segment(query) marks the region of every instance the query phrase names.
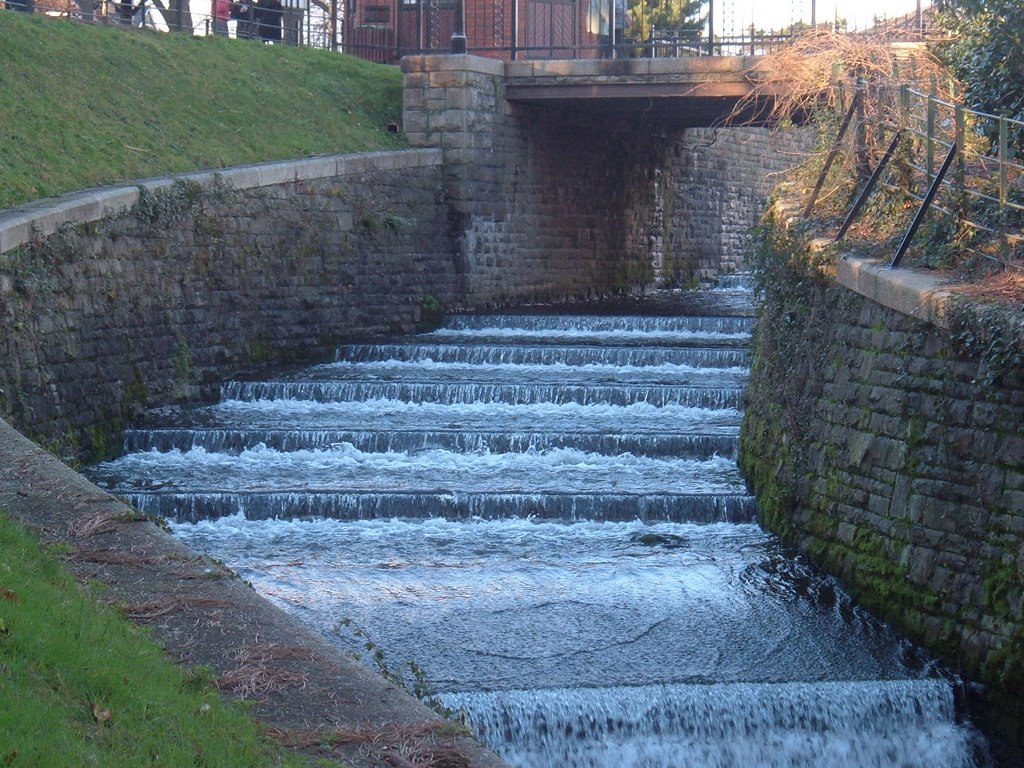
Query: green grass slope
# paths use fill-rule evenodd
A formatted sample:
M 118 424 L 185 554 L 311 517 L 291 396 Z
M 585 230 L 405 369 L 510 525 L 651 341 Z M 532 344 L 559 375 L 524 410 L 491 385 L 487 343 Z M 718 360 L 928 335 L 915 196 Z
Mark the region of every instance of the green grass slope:
M 0 766 L 33 766 L 55 768 L 154 766 L 299 768 L 307 763 L 300 756 L 288 754 L 265 738 L 249 713 L 221 698 L 201 670 L 183 671 L 166 659 L 156 645 L 112 609 L 98 605 L 88 590 L 77 583 L 57 558 L 40 550 L 36 542 L 0 510 Z
M 401 75 L 397 68 L 373 64 L 349 56 L 303 48 L 261 45 L 248 41 L 120 29 L 0 12 L 0 209 L 73 190 L 168 173 L 208 169 L 262 161 L 403 146 L 402 136 L 387 132 L 387 123 L 401 121 Z

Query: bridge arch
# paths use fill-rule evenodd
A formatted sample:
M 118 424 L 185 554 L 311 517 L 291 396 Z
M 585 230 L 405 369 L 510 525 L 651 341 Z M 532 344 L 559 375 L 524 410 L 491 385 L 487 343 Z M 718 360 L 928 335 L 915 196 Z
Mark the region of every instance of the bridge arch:
M 404 58 L 404 129 L 414 146 L 440 146 L 444 155 L 445 190 L 454 213 L 453 224 L 466 269 L 469 295 L 481 302 L 583 293 L 645 284 L 668 286 L 702 283 L 740 267 L 745 232 L 757 221 L 777 172 L 800 161 L 807 136 L 801 131 L 777 132 L 755 120 L 762 105 L 753 104 L 752 121 L 732 128 L 722 122 L 753 89 L 757 61 L 743 58 L 663 61 L 587 61 L 505 62 L 465 55 L 441 55 Z M 510 296 L 506 277 L 512 264 L 531 277 Z

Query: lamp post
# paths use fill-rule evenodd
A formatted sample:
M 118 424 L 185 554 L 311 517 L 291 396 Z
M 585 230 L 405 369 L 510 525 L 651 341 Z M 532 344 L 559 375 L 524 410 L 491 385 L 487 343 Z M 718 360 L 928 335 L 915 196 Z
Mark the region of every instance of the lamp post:
M 467 38 L 465 32 L 465 22 L 464 18 L 465 10 L 465 0 L 457 0 L 455 7 L 455 30 L 452 35 L 450 42 L 450 50 L 452 54 L 465 54 L 467 51 Z
M 709 0 L 708 5 L 708 13 L 707 17 L 708 29 L 708 56 L 714 56 L 714 0 Z

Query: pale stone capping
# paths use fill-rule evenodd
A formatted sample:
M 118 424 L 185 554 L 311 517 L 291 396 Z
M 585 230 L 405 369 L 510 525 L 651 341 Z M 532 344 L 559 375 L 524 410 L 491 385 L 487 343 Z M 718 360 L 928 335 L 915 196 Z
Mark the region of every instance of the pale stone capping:
M 892 269 L 878 261 L 844 255 L 837 262 L 836 279 L 839 284 L 877 303 L 906 315 L 915 317 L 944 329 L 950 329 L 949 315 L 950 301 L 953 294 L 948 281 L 933 275 L 905 269 Z
M 221 183 L 240 190 L 363 173 L 373 170 L 395 170 L 439 166 L 442 162 L 441 149 L 424 148 L 315 157 L 250 165 L 147 179 L 129 184 L 76 191 L 59 197 L 40 200 L 0 212 L 0 255 L 38 238 L 49 236 L 64 226 L 91 222 L 125 211 L 138 202 L 142 189 L 152 192 L 169 187 L 176 181 L 191 181 L 206 186 Z
M 403 57 L 401 61 L 401 71 L 406 74 L 420 72 L 432 73 L 442 71 L 470 71 L 495 76 L 504 75 L 505 63 L 501 60 L 467 54 L 429 54 Z
M 903 268 L 893 269 L 879 260 L 839 254 L 834 271 L 826 270 L 839 285 L 892 310 L 924 321 L 946 330 L 950 329 L 950 311 L 954 285 L 948 279 L 934 274 Z M 789 228 L 802 214 L 795 200 L 780 200 L 775 203 L 775 208 L 784 227 Z M 811 252 L 819 252 L 835 244 L 832 238 L 817 238 L 808 245 Z
M 662 75 L 686 76 L 686 78 L 717 75 L 746 76 L 755 70 L 762 57 L 739 56 L 735 57 L 694 57 L 647 59 L 615 59 L 514 61 L 506 63 L 504 74 L 507 78 L 514 79 L 581 77 L 610 77 Z

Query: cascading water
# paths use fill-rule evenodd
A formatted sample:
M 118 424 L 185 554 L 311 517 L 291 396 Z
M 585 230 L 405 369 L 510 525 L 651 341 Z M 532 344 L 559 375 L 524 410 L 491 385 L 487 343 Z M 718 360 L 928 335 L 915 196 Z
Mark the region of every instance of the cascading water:
M 702 295 L 689 293 L 659 305 L 660 316 L 520 315 L 456 317 L 441 330 L 403 343 L 342 346 L 337 361 L 273 380 L 225 383 L 220 404 L 154 416 L 154 425 L 128 433 L 126 456 L 93 468 L 91 475 L 144 510 L 166 515 L 182 540 L 232 565 L 260 591 L 340 643 L 352 639 L 341 626 L 353 621 L 385 651 L 392 664 L 415 660 L 447 706 L 463 711 L 485 741 L 521 768 L 739 766 L 973 766 L 974 731 L 956 721 L 952 689 L 917 653 L 754 524 L 756 510 L 734 463 L 742 392 L 749 360 L 749 295 L 735 287 L 702 294 L 722 315 L 701 317 L 692 311 Z

